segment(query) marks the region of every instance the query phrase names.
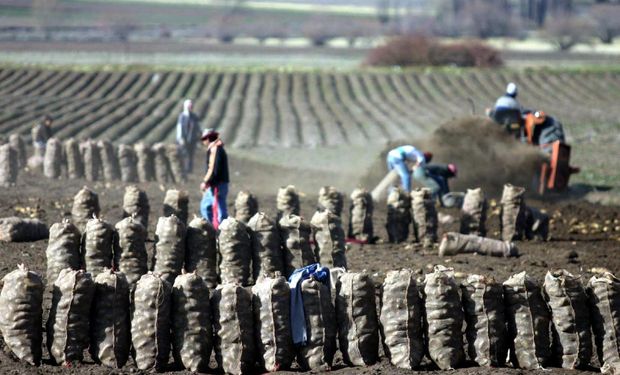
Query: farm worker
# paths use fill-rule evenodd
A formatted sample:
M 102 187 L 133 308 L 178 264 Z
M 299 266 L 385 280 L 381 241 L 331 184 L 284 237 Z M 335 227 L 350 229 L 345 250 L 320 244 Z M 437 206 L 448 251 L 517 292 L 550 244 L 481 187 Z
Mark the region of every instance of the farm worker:
M 229 173 L 227 157 L 223 142 L 219 137 L 219 133 L 213 129 L 206 129 L 202 134 L 201 139 L 203 146 L 207 149 L 206 168 L 207 170 L 200 187 L 204 194 L 200 206 L 201 215 L 212 223 L 216 229 L 223 220 L 228 217 L 226 198 L 228 193 Z
M 50 115 L 45 115 L 40 123 L 39 123 L 33 127 L 31 133 L 32 137 L 33 145 L 35 149 L 35 154 L 42 156 L 45 154 L 45 150 L 47 141 L 52 137 L 52 126 L 53 120 Z
M 423 178 L 418 181 L 423 185 L 431 190 L 434 198 L 438 199 L 441 205 L 445 207 L 451 207 L 457 204 L 457 198 L 451 194 L 448 182 L 448 180 L 457 176 L 458 170 L 455 164 L 450 163 L 446 165 L 436 164 L 430 164 L 423 167 L 425 173 Z
M 494 106 L 494 111 L 495 113 L 508 110 L 521 110 L 521 106 L 516 98 L 518 93 L 517 85 L 511 82 L 507 85 L 505 94 L 498 98 Z
M 423 152 L 410 145 L 403 145 L 389 151 L 387 157 L 387 165 L 389 171 L 396 170 L 400 177 L 402 186 L 408 193 L 411 189 L 411 170 L 407 164 L 408 162 L 413 164 L 413 173 L 415 179 L 416 175 L 420 176 L 424 173 L 423 169 L 419 168 L 424 166 L 432 157 L 432 153 L 428 152 Z
M 200 129 L 198 117 L 193 111 L 192 113 L 193 104 L 190 99 L 186 99 L 183 104 L 183 112 L 178 116 L 176 141 L 181 152 L 181 156 L 185 173 L 191 173 L 193 169 L 193 160 L 197 142 L 200 137 Z

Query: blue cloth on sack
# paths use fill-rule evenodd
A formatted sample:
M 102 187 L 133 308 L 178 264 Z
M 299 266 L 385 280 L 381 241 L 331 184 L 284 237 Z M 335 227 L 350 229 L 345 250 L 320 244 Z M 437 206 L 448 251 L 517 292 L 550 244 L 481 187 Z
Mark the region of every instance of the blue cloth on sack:
M 305 346 L 307 343 L 307 334 L 301 284 L 304 280 L 312 278 L 330 287 L 330 276 L 329 269 L 320 265 L 319 263 L 315 263 L 296 270 L 291 274 L 288 281 L 291 292 L 291 300 L 290 305 L 292 338 L 295 345 Z

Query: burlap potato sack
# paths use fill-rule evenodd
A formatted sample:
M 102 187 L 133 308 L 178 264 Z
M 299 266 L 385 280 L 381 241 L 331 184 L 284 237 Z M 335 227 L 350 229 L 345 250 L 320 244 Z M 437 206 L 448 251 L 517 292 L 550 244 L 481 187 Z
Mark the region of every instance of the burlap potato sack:
M 137 159 L 137 170 L 138 178 L 140 182 L 147 182 L 155 180 L 155 174 L 154 155 L 152 150 L 149 146 L 142 143 L 137 143 L 134 147 Z
M 188 217 L 189 196 L 187 192 L 174 189 L 166 190 L 166 193 L 163 204 L 163 216 L 167 217 L 174 214 L 184 225 L 187 225 Z
M 84 171 L 85 177 L 87 181 L 96 181 L 100 180 L 103 176 L 102 163 L 100 151 L 98 144 L 91 140 L 88 140 L 79 145 L 83 156 L 84 166 Z
M 509 339 L 512 344 L 510 351 L 510 358 L 514 367 L 531 370 L 544 368 L 547 364 L 551 354 L 550 349 L 550 314 L 541 293 L 540 285 L 524 272 L 513 275 L 503 283 L 506 306 L 506 315 Z
M 465 358 L 462 329 L 464 316 L 459 291 L 459 287 L 454 277 L 454 272 L 452 268 L 447 268 L 439 265 L 434 267 L 434 272 L 427 274 L 424 280 L 424 291 L 425 321 L 429 358 L 442 370 L 453 369 L 460 365 Z
M 574 276 L 566 270 L 560 269 L 547 272 L 543 286 L 543 295 L 551 311 L 553 340 L 552 341 L 552 361 L 564 368 L 575 369 L 588 365 L 592 356 L 592 338 L 590 328 L 590 317 L 587 297 L 579 277 Z
M 471 234 L 486 237 L 486 221 L 487 217 L 488 203 L 484 193 L 480 187 L 475 189 L 467 189 L 462 208 L 461 213 L 460 232 L 464 234 Z
M 96 278 L 104 269 L 113 267 L 113 262 L 114 245 L 117 234 L 115 228 L 110 224 L 96 217 L 87 222 L 85 231 L 82 240 L 82 264 L 85 270 L 90 273 L 93 278 Z
M 252 264 L 254 280 L 257 280 L 259 276 L 264 274 L 272 276 L 277 272 L 285 274 L 284 263 L 284 254 L 281 247 L 281 241 L 279 229 L 274 221 L 264 213 L 260 212 L 254 215 L 248 222 L 248 226 L 251 235 L 253 256 Z
M 47 339 L 47 346 L 52 360 L 59 364 L 70 365 L 75 362 L 81 362 L 83 358 L 83 353 L 89 344 L 90 320 L 91 305 L 95 290 L 95 286 L 90 274 L 80 270 L 73 270 L 68 268 L 61 270 L 54 284 L 52 303 L 46 327 Z
M 57 179 L 61 178 L 63 161 L 62 145 L 59 140 L 55 138 L 51 138 L 47 141 L 43 166 L 44 174 L 47 178 L 53 179 Z
M 217 233 L 213 226 L 209 221 L 202 217 L 194 216 L 187 227 L 186 238 L 186 249 L 185 264 L 184 268 L 186 272 L 194 272 L 204 280 L 206 284 L 210 289 L 214 289 L 218 284 L 217 261 Z
M 231 217 L 223 220 L 219 227 L 219 253 L 221 258 L 220 267 L 220 276 L 222 284 L 236 283 L 243 286 L 251 285 L 251 266 L 253 254 L 251 238 L 247 226 L 241 222 Z
M 174 182 L 178 184 L 186 181 L 186 177 L 179 148 L 176 144 L 166 144 L 166 155 L 171 174 L 174 180 Z
M 336 300 L 335 304 L 338 329 L 339 348 L 343 355 L 344 362 L 351 366 L 366 366 L 374 364 L 378 360 L 379 338 L 377 311 L 376 307 L 374 282 L 367 273 L 347 273 L 341 275 L 337 283 Z
M 41 276 L 31 271 L 25 265 L 18 265 L 17 269 L 4 276 L 2 290 L 0 294 L 0 331 L 5 344 L 18 359 L 35 366 L 40 365 L 42 356 L 42 310 L 44 286 Z
M 433 246 L 433 244 L 437 242 L 438 218 L 434 200 L 430 189 L 426 188 L 420 188 L 411 192 L 411 204 L 413 215 L 414 230 L 419 241 L 422 242 L 423 246 L 428 248 Z
M 9 145 L 15 150 L 17 154 L 18 168 L 25 168 L 27 165 L 27 159 L 26 144 L 23 138 L 20 134 L 14 133 L 9 136 Z
M 148 226 L 150 207 L 149 200 L 146 192 L 133 185 L 125 187 L 125 192 L 123 198 L 123 218 L 135 215 L 136 219 L 148 230 Z
M 112 368 L 122 368 L 126 363 L 130 354 L 131 339 L 130 332 L 130 286 L 124 274 L 119 272 L 115 272 L 110 269 L 106 269 L 95 278 L 95 287 L 90 326 L 90 342 L 89 351 L 92 357 L 96 362 Z
M 549 234 L 550 219 L 549 215 L 536 208 L 527 206 L 525 209 L 525 235 L 528 240 L 535 240 L 547 241 L 549 238 L 550 232 Z
M 324 186 L 320 188 L 318 198 L 318 210 L 321 211 L 328 210 L 338 217 L 340 217 L 342 213 L 344 201 L 344 197 L 342 193 L 338 191 L 335 187 L 331 186 Z
M 235 199 L 234 204 L 235 213 L 234 217 L 245 224 L 248 224 L 249 220 L 258 212 L 258 201 L 255 195 L 248 191 L 241 190 L 237 195 Z
M 500 223 L 501 238 L 506 241 L 522 240 L 525 232 L 526 223 L 525 222 L 525 214 L 526 207 L 524 198 L 525 188 L 506 184 L 504 187 L 501 200 Z
M 323 371 L 330 370 L 336 350 L 336 339 L 337 331 L 335 307 L 332 302 L 330 288 L 326 285 L 311 278 L 303 280 L 301 284 L 302 295 L 308 338 L 306 345 L 299 347 L 297 361 L 300 366 L 303 370 L 318 370 Z
M 173 285 L 175 279 L 182 271 L 185 258 L 185 226 L 174 214 L 168 217 L 160 217 L 157 223 L 155 234 L 155 250 L 153 256 L 153 272 L 159 275 L 171 285 Z
M 138 182 L 138 159 L 134 148 L 128 145 L 122 144 L 118 146 L 118 156 L 120 172 L 121 181 L 127 183 Z
M 284 253 L 284 266 L 286 270 L 285 274 L 287 278 L 292 274 L 294 270 L 310 264 L 316 263 L 315 255 L 310 245 L 311 225 L 298 215 L 284 215 L 278 222 L 282 241 L 282 246 Z
M 448 232 L 443 235 L 439 247 L 438 256 L 450 256 L 458 254 L 473 253 L 484 255 L 500 257 L 513 257 L 519 255 L 517 246 L 512 242 L 496 240 L 475 235 L 468 235 L 452 232 Z
M 87 222 L 95 216 L 99 216 L 100 210 L 98 195 L 87 187 L 85 185 L 74 197 L 71 213 L 73 222 L 82 233 L 85 230 Z
M 347 268 L 345 241 L 345 236 L 340 217 L 339 217 L 327 210 L 322 212 L 316 212 L 311 219 L 311 223 L 313 230 L 313 237 L 315 244 L 315 256 L 320 263 L 328 268 L 339 267 Z
M 102 162 L 103 174 L 105 181 L 114 181 L 120 179 L 120 167 L 117 152 L 115 148 L 109 141 L 105 140 L 98 141 L 98 146 L 100 150 L 101 160 Z
M 285 278 L 276 272 L 275 277 L 260 277 L 252 288 L 254 308 L 255 328 L 256 329 L 258 360 L 261 367 L 270 372 L 290 369 L 295 357 L 296 353 L 292 340 L 290 314 L 290 288 Z
M 173 178 L 168 159 L 166 149 L 166 145 L 163 143 L 155 143 L 152 148 L 154 171 L 156 181 L 162 184 L 173 182 Z
M 80 151 L 79 144 L 74 138 L 68 138 L 64 143 L 64 150 L 67 166 L 67 174 L 70 179 L 84 178 L 85 170 L 84 161 L 82 155 Z
M 416 281 L 414 272 L 409 269 L 394 271 L 388 271 L 382 287 L 382 302 L 380 318 L 384 352 L 393 366 L 410 370 L 419 366 L 425 352 L 424 337 L 422 326 L 423 304 Z
M 470 359 L 474 361 L 480 366 L 500 367 L 504 365 L 508 351 L 507 332 L 505 314 L 505 305 L 503 295 L 503 287 L 492 278 L 479 275 L 469 275 L 461 284 L 463 308 L 465 313 L 467 348 Z
M 66 218 L 62 222 L 53 224 L 50 229 L 48 245 L 46 250 L 47 270 L 47 285 L 52 285 L 58 277 L 60 271 L 67 268 L 77 270 L 81 268 L 81 257 L 80 253 L 81 239 L 81 235 L 77 227 Z
M 407 240 L 409 236 L 409 232 L 412 221 L 411 205 L 411 201 L 409 193 L 400 188 L 395 188 L 388 194 L 387 203 L 387 217 L 386 230 L 387 228 L 389 242 L 394 243 L 400 243 Z
M 300 215 L 300 199 L 299 194 L 296 189 L 294 185 L 287 185 L 289 186 L 279 188 L 277 194 L 277 203 L 278 219 L 291 214 L 296 215 Z
M 362 188 L 358 188 L 353 191 L 350 196 L 351 204 L 349 211 L 349 218 L 348 237 L 364 242 L 372 241 L 374 235 L 374 231 L 372 219 L 374 208 L 372 197 L 369 192 Z
M 587 290 L 588 295 L 592 326 L 599 362 L 603 365 L 604 368 L 619 369 L 620 359 L 620 281 L 611 272 L 604 272 L 604 273 L 592 276 L 588 283 Z
M 13 186 L 17 183 L 17 179 L 19 171 L 18 164 L 18 157 L 17 152 L 8 144 L 0 145 L 0 187 L 8 187 Z
M 137 368 L 141 370 L 152 370 L 161 371 L 168 365 L 171 348 L 171 284 L 156 274 L 149 272 L 141 277 L 137 283 L 133 298 L 133 304 L 131 310 L 131 334 L 133 350 L 133 355 Z
M 175 280 L 172 291 L 172 337 L 173 355 L 175 362 L 192 372 L 206 372 L 209 368 L 209 362 L 213 344 L 212 339 L 213 334 L 209 298 L 209 290 L 205 282 L 200 276 L 194 272 L 180 275 Z
M 49 231 L 46 224 L 38 219 L 26 219 L 15 217 L 10 217 L 6 218 L 0 218 L 0 241 L 13 242 L 29 242 L 41 240 L 49 237 Z
M 253 297 L 250 291 L 236 284 L 222 284 L 212 292 L 211 302 L 214 334 L 215 340 L 214 345 L 215 357 L 219 367 L 226 373 L 237 375 L 250 372 L 253 368 L 257 358 L 252 304 Z
M 145 243 L 147 235 L 147 231 L 135 217 L 127 217 L 116 224 L 115 228 L 118 234 L 118 245 L 115 250 L 114 259 L 115 268 L 124 274 L 132 291 L 137 282 L 148 270 L 148 257 Z

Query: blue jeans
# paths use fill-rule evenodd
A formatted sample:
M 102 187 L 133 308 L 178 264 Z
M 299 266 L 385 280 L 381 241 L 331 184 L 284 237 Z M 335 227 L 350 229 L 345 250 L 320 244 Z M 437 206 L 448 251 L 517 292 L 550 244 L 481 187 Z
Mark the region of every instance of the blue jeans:
M 214 198 L 214 186 L 207 189 L 204 194 L 200 204 L 200 211 L 202 216 L 212 223 L 213 221 L 213 204 L 216 198 L 217 198 L 218 214 L 218 224 L 228 217 L 226 199 L 228 192 L 228 183 L 221 183 L 217 185 L 218 193 L 217 197 Z
M 411 175 L 409 170 L 404 160 L 399 157 L 392 157 L 388 154 L 387 161 L 388 171 L 394 170 L 395 168 L 401 179 L 401 185 L 408 193 L 411 189 Z

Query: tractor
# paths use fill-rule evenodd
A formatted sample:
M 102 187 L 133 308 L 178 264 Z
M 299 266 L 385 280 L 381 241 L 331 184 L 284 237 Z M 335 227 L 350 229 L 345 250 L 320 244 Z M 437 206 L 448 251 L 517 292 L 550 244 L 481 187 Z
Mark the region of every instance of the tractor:
M 579 168 L 570 166 L 571 147 L 566 142 L 562 124 L 557 120 L 541 111 L 510 110 L 488 111 L 489 117 L 520 141 L 537 147 L 549 157 L 541 166 L 535 183 L 538 193 L 542 195 L 548 192 L 560 192 L 567 189 L 571 174 L 579 172 Z

